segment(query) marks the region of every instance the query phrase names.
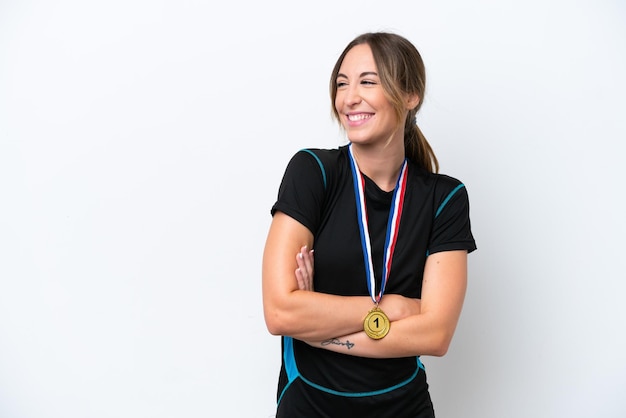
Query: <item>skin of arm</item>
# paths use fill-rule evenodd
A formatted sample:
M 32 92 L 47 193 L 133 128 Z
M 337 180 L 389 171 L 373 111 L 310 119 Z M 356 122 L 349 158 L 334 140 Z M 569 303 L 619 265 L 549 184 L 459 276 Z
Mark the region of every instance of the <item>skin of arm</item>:
M 328 339 L 315 341 L 307 340 L 310 345 L 341 353 L 372 358 L 386 358 L 424 355 L 443 356 L 447 352 L 459 319 L 466 291 L 467 281 L 467 251 L 449 251 L 432 254 L 428 257 L 425 268 L 420 312 L 398 320 L 391 320 L 390 332 L 381 340 L 373 340 L 362 331 Z M 298 263 L 301 269 L 299 283 L 304 283 L 308 280 L 312 282 L 312 275 L 308 275 L 305 263 L 312 263 L 313 253 L 303 254 Z M 307 286 L 312 289 L 312 283 Z M 384 295 L 383 300 L 390 295 Z
M 298 260 L 301 250 L 305 247 L 304 254 L 311 254 L 307 249 L 313 248 L 313 236 L 310 230 L 291 217 L 281 212 L 276 212 L 271 223 L 263 254 L 262 281 L 263 305 L 266 326 L 272 335 L 283 335 L 307 341 L 323 341 L 338 335 L 349 335 L 363 329 L 363 319 L 372 306 L 372 302 L 369 296 L 339 296 L 309 291 L 313 289 L 312 280 L 308 290 L 300 290 L 298 280 L 299 269 Z M 391 320 L 397 320 L 414 315 L 419 312 L 419 303 L 412 299 L 397 295 L 389 295 L 381 306 Z M 312 278 L 312 263 L 310 272 Z

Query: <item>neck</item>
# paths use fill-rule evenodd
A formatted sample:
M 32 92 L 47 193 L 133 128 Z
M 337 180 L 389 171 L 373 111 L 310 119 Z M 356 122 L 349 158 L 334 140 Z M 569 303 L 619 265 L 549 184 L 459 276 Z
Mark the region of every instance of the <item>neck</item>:
M 386 144 L 383 146 L 356 144 L 352 143 L 352 150 L 360 171 L 376 183 L 378 187 L 385 191 L 391 191 L 395 189 L 400 170 L 405 159 L 404 144 L 400 142 L 399 145 Z

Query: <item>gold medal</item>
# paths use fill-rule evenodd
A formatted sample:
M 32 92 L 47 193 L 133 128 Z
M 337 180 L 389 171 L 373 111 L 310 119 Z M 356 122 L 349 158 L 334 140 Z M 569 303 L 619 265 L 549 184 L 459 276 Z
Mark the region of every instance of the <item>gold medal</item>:
M 374 308 L 369 311 L 364 320 L 364 331 L 370 338 L 375 339 L 381 339 L 386 336 L 390 329 L 390 322 L 388 318 L 384 312 L 376 305 Z

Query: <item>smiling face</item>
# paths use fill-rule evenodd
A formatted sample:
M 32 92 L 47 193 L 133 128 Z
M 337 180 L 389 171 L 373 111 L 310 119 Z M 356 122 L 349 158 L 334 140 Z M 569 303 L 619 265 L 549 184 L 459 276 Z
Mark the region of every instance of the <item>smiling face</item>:
M 376 64 L 370 46 L 366 44 L 359 44 L 350 49 L 343 59 L 336 78 L 336 92 L 334 102 L 336 111 L 351 143 L 367 144 L 380 143 L 386 144 L 394 140 L 403 141 L 403 122 L 399 121 L 393 105 L 387 98 L 383 89 Z

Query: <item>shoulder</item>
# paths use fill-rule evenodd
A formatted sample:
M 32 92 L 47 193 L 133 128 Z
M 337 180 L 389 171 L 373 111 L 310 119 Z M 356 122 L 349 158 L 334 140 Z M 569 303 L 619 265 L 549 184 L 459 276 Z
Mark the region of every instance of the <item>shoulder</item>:
M 347 162 L 347 146 L 332 149 L 312 148 L 304 148 L 295 153 L 291 160 L 290 165 L 296 165 L 307 166 L 309 170 L 316 170 L 321 176 L 325 186 L 335 175 L 346 160 Z
M 464 183 L 462 183 L 459 179 L 443 174 L 436 174 L 437 181 L 437 185 L 435 189 L 435 199 L 437 206 L 435 217 L 436 218 L 442 213 L 447 206 L 454 205 L 466 206 L 468 203 L 468 197 L 466 188 Z
M 456 178 L 449 175 L 438 173 L 432 173 L 427 171 L 416 164 L 412 163 L 409 167 L 413 177 L 415 185 L 429 189 L 435 193 L 435 195 L 446 194 L 454 190 L 457 190 L 464 187 L 463 182 Z
M 471 230 L 469 198 L 465 184 L 457 178 L 443 174 L 432 174 L 435 181 L 432 210 L 433 216 L 433 234 L 429 248 L 429 255 L 440 251 L 465 250 L 470 253 L 476 249 L 476 244 Z
M 305 158 L 316 160 L 317 164 L 324 167 L 328 165 L 331 166 L 335 164 L 339 161 L 345 159 L 346 153 L 346 147 L 341 147 L 332 149 L 312 148 L 305 148 L 298 151 L 294 156 L 294 158 Z
M 279 187 L 278 198 L 271 210 L 272 214 L 281 211 L 298 221 L 312 231 L 318 231 L 324 206 L 336 189 L 337 174 L 341 169 L 338 163 L 341 159 L 342 149 L 330 149 L 308 148 L 300 150 L 293 154 L 288 164 Z
M 464 183 L 457 178 L 446 174 L 434 173 L 429 172 L 413 163 L 411 167 L 413 174 L 413 186 L 419 194 L 425 198 L 432 199 L 433 209 L 435 213 L 435 217 L 439 215 L 445 207 L 453 203 L 464 205 L 468 200 L 467 190 Z
M 460 180 L 454 177 L 444 174 L 432 174 L 437 192 L 437 194 L 445 194 L 446 196 L 451 193 L 455 193 L 462 189 L 465 189 L 465 184 Z

